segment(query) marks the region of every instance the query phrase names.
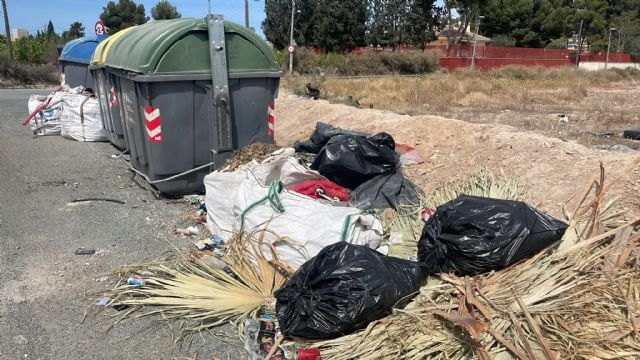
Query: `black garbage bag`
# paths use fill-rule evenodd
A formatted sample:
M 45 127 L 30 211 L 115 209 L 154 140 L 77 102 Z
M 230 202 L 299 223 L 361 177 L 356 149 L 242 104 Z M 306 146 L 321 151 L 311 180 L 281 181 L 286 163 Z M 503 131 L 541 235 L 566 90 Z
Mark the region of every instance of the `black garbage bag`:
M 461 195 L 459 197 L 437 208 L 436 212 L 426 223 L 418 245 L 418 257 L 420 262 L 424 264 L 430 273 L 454 273 L 458 276 L 479 274 L 503 268 L 537 253 L 562 238 L 568 225 L 521 202 Z
M 346 188 L 355 189 L 363 183 L 378 175 L 389 173 L 395 169 L 399 162 L 399 156 L 395 151 L 395 143 L 390 134 L 380 133 L 367 137 L 356 135 L 338 135 L 331 138 L 318 154 L 311 165 L 311 169 L 317 170 L 330 180 Z
M 363 210 L 392 208 L 396 210 L 399 205 L 419 204 L 420 200 L 418 196 L 419 188 L 412 182 L 403 176 L 401 168 L 399 166 L 392 172 L 387 174 L 379 175 L 363 183 L 351 192 L 350 197 L 350 201 L 353 206 Z
M 388 315 L 397 304 L 406 302 L 417 293 L 427 274 L 420 264 L 406 260 L 385 256 L 367 247 L 341 242 L 326 247 L 316 256 L 303 264 L 288 282 L 276 292 L 276 311 L 281 330 L 286 336 L 307 339 L 326 339 L 344 335 L 366 326 L 370 322 Z
M 317 122 L 315 131 L 308 140 L 296 142 L 294 148 L 296 152 L 309 153 L 317 154 L 333 136 L 342 135 L 348 135 L 369 136 L 369 134 L 347 130 L 335 127 L 325 123 Z

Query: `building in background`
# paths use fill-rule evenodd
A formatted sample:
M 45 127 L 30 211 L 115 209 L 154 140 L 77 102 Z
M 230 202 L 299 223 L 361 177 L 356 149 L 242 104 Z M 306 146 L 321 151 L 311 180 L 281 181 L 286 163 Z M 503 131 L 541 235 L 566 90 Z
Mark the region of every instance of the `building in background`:
M 16 28 L 11 30 L 11 37 L 12 41 L 14 41 L 20 39 L 20 38 L 29 36 L 29 34 L 28 30 L 24 29 Z
M 469 27 L 467 27 L 462 35 L 460 40 L 460 44 L 467 45 L 473 45 L 477 40 L 477 46 L 482 47 L 486 46 L 490 43 L 491 39 L 487 37 L 474 33 L 470 31 Z M 448 45 L 449 38 L 453 39 L 457 39 L 459 35 L 459 28 L 453 27 L 450 30 L 449 26 L 445 26 L 443 30 L 437 33 L 437 39 L 433 41 L 428 45 L 433 46 L 444 46 Z

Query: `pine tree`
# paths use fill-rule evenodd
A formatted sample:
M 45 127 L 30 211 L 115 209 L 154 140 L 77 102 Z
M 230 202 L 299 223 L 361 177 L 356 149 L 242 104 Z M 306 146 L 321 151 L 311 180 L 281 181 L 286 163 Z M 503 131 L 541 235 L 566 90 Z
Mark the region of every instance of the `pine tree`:
M 167 0 L 161 0 L 152 8 L 151 13 L 154 20 L 176 19 L 181 17 L 181 13 L 178 12 L 176 6 L 174 6 Z
M 103 7 L 103 11 L 100 15 L 100 18 L 108 29 L 108 34 L 113 34 L 125 28 L 146 23 L 150 19 L 145 16 L 145 10 L 144 5 L 137 5 L 133 0 L 119 0 L 117 4 L 113 1 L 109 1 L 105 7 Z
M 441 9 L 436 6 L 436 0 L 414 0 L 411 5 L 410 11 L 407 17 L 407 26 L 409 30 L 408 35 L 411 44 L 424 50 L 430 41 L 434 40 L 436 38 L 435 31 L 439 24 L 439 20 Z

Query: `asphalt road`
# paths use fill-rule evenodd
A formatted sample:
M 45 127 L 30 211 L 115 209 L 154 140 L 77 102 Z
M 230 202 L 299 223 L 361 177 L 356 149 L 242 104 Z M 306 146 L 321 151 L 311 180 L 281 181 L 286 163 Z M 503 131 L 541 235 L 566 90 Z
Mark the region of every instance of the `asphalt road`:
M 224 343 L 212 337 L 205 337 L 201 348 L 176 349 L 168 332 L 157 327 L 148 328 L 150 321 L 131 321 L 107 331 L 110 321 L 106 315 L 117 314 L 115 309 L 95 316 L 97 294 L 111 284 L 114 277 L 105 278 L 118 266 L 155 258 L 170 249 L 172 244 L 182 248 L 188 246 L 188 240 L 175 236 L 171 231 L 189 208 L 185 205 L 159 200 L 131 180 L 131 174 L 119 160 L 112 158 L 118 151 L 107 143 L 81 143 L 54 136 L 34 138 L 29 128 L 20 124 L 25 115 L 28 96 L 33 93 L 47 94 L 41 90 L 0 90 L 0 359 L 168 359 L 186 357 L 232 359 L 246 358 L 241 347 Z M 75 206 L 67 206 L 72 200 L 87 197 L 106 197 L 126 201 L 125 205 L 107 202 L 96 202 Z M 75 255 L 74 251 L 80 247 L 96 249 L 98 254 L 90 256 Z

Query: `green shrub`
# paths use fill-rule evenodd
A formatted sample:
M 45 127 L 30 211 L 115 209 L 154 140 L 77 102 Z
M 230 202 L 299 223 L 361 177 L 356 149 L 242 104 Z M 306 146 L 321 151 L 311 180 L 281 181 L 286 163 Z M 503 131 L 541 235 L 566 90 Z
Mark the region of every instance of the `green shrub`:
M 563 37 L 550 41 L 546 48 L 551 49 L 566 49 L 567 47 L 567 39 Z
M 56 66 L 52 64 L 35 64 L 31 65 L 27 64 L 11 63 L 6 55 L 0 55 L 0 80 L 4 83 L 11 85 L 35 85 L 46 84 L 44 85 L 57 84 L 60 82 L 59 75 Z
M 515 47 L 516 45 L 516 39 L 510 36 L 501 34 L 500 34 L 493 36 L 491 40 L 491 46 L 498 47 Z
M 438 56 L 432 52 L 425 53 L 416 51 L 402 53 L 394 52 L 369 52 L 361 54 L 351 53 L 346 54 L 334 53 L 318 54 L 308 48 L 298 48 L 294 57 L 294 69 L 297 73 L 307 75 L 331 75 L 352 76 L 375 75 L 392 75 L 397 74 L 410 75 L 430 73 L 438 70 Z

